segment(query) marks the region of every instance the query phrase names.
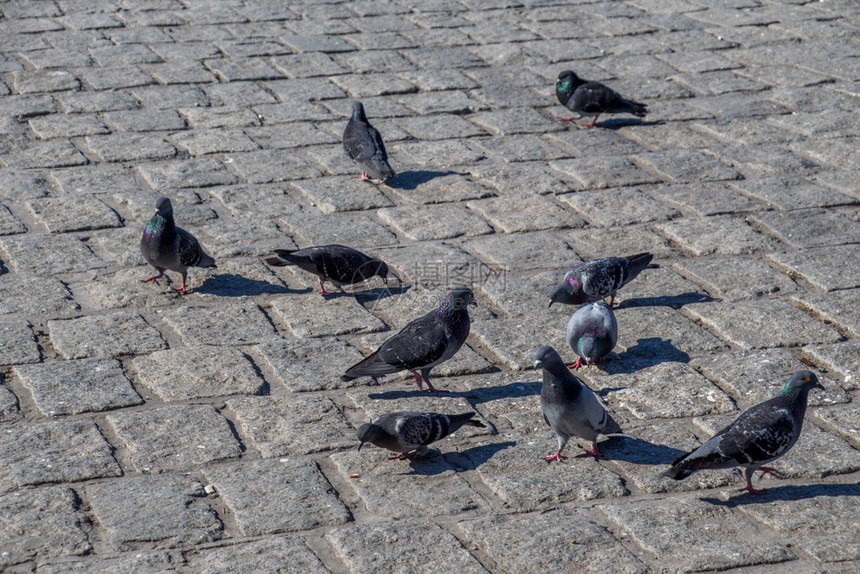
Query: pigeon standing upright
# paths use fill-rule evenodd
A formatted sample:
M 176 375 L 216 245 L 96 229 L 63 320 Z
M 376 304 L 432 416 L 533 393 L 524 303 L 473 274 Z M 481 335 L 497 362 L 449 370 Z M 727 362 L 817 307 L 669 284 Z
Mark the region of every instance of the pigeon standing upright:
M 477 414 L 473 412 L 451 415 L 411 411 L 384 414 L 376 418 L 372 422 L 361 425 L 357 433 L 360 442 L 358 450 L 367 442 L 400 454 L 390 457 L 394 459 L 414 458 L 427 450 L 426 446 L 453 433 L 466 424 L 485 429 L 484 423 L 473 419 Z
M 140 242 L 140 249 L 145 260 L 157 270 L 158 274 L 143 281 L 158 284 L 158 279 L 164 276 L 165 269 L 180 273 L 182 277 L 182 285 L 175 291 L 186 294 L 187 268 L 192 266 L 203 267 L 216 267 L 215 260 L 203 250 L 196 238 L 183 229 L 175 225 L 172 205 L 169 199 L 165 197 L 156 201 L 156 212 L 147 223 Z
M 572 70 L 566 70 L 559 74 L 556 84 L 556 95 L 561 104 L 572 111 L 581 113 L 594 114 L 594 119 L 585 127 L 595 127 L 598 116 L 604 113 L 629 113 L 639 117 L 644 117 L 647 113 L 647 105 L 623 98 L 616 92 L 602 83 L 581 79 Z M 575 121 L 578 117 L 562 118 L 562 121 Z
M 345 292 L 341 285 L 351 285 L 379 275 L 387 285 L 388 265 L 382 261 L 371 257 L 355 249 L 341 245 L 327 245 L 297 250 L 274 250 L 277 256 L 264 259 L 268 264 L 276 266 L 295 265 L 302 269 L 318 276 L 320 289 L 319 295 L 332 293 L 324 289 L 323 281 L 327 280 L 334 284 L 340 292 Z
M 550 292 L 550 307 L 553 303 L 576 304 L 598 301 L 610 296 L 610 307 L 614 306 L 614 297 L 617 291 L 637 276 L 643 270 L 648 267 L 657 267 L 649 264 L 653 258 L 653 254 L 645 252 L 627 257 L 611 257 L 593 260 L 581 263 L 565 274 L 563 281 Z
M 595 394 L 567 369 L 558 353 L 550 345 L 537 348 L 534 368 L 543 367 L 543 379 L 540 398 L 540 406 L 544 419 L 557 435 L 558 449 L 554 454 L 543 458 L 548 462 L 566 459 L 560 454 L 571 436 L 576 436 L 591 442 L 592 448 L 589 453 L 597 457 L 599 452 L 596 442 L 598 434 L 610 435 L 622 432 L 621 428 L 606 410 Z
M 765 465 L 785 455 L 797 441 L 801 433 L 809 393 L 812 388 L 824 390 L 815 374 L 806 369 L 794 373 L 779 395 L 745 411 L 734 421 L 698 448 L 676 459 L 663 475 L 676 480 L 681 480 L 700 470 L 709 469 L 725 469 L 743 465 L 745 471 L 746 487 L 739 490 L 761 495 L 766 490 L 753 488 L 751 481 L 756 470 L 762 470 L 762 476 L 769 474 L 780 476 L 779 471 Z
M 614 312 L 604 301 L 585 303 L 574 312 L 567 325 L 566 334 L 567 343 L 578 356 L 577 361 L 570 367 L 577 369 L 584 365 L 598 364 L 615 347 L 618 337 L 618 325 Z
M 345 151 L 362 171 L 360 181 L 366 181 L 371 179 L 384 180 L 391 178 L 396 175 L 388 162 L 388 156 L 381 135 L 377 129 L 370 125 L 361 102 L 354 102 L 352 115 L 344 131 L 342 140 Z
M 411 370 L 420 390 L 425 382 L 430 392 L 437 392 L 428 379 L 432 368 L 449 359 L 458 351 L 470 333 L 470 319 L 467 305 L 477 305 L 473 292 L 468 288 L 463 287 L 452 290 L 438 308 L 406 325 L 401 331 L 386 341 L 373 353 L 355 365 L 349 368 L 341 378 L 347 381 L 363 376 L 375 377 L 404 370 Z

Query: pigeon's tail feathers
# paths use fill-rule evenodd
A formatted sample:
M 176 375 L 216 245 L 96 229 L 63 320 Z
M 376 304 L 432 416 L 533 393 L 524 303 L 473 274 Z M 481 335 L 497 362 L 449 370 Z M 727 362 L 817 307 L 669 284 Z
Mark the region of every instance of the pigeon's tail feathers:
M 197 266 L 203 268 L 217 268 L 214 258 L 209 255 L 201 250 L 201 256 Z
M 647 105 L 633 101 L 627 100 L 626 102 L 628 103 L 632 114 L 638 117 L 643 117 L 647 115 Z
M 372 158 L 372 163 L 375 169 L 376 173 L 375 172 L 376 179 L 384 180 L 392 178 L 396 176 L 396 174 L 386 159 Z
M 276 256 L 263 259 L 269 264 L 275 266 L 284 266 L 295 265 L 296 262 L 292 256 L 294 250 L 275 249 Z
M 618 434 L 623 432 L 619 424 L 618 424 L 607 411 L 606 416 L 606 420 L 600 432 L 605 435 Z
M 646 252 L 637 254 L 627 257 L 627 266 L 625 282 L 626 283 L 636 277 L 644 269 L 648 268 L 653 258 L 653 254 Z
M 682 480 L 693 474 L 697 470 L 682 467 L 680 466 L 672 466 L 660 475 L 666 477 L 676 480 Z
M 347 381 L 363 376 L 368 376 L 375 377 L 396 372 L 402 370 L 402 367 L 395 366 L 387 363 L 379 357 L 378 353 L 375 352 L 348 369 L 340 379 Z
M 472 412 L 453 415 L 449 415 L 449 420 L 450 418 L 452 428 L 458 428 L 464 425 L 468 425 L 480 428 L 486 428 L 486 425 L 480 421 L 473 418 L 478 414 L 474 412 Z

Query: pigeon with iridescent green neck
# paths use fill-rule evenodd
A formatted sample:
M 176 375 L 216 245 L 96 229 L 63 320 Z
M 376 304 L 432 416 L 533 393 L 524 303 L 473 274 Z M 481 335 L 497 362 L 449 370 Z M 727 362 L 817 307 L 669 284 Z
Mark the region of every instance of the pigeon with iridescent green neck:
M 593 120 L 585 127 L 595 127 L 599 115 L 607 113 L 628 113 L 643 118 L 647 113 L 647 105 L 624 98 L 607 86 L 598 82 L 581 79 L 572 70 L 566 70 L 559 74 L 556 84 L 556 95 L 562 105 L 575 112 L 594 115 Z M 580 118 L 576 117 L 562 118 L 562 121 L 573 121 Z
M 566 336 L 567 343 L 578 356 L 577 361 L 570 368 L 578 369 L 584 365 L 599 364 L 610 352 L 615 347 L 618 337 L 618 325 L 614 312 L 604 301 L 586 303 L 579 307 L 571 317 L 567 325 Z

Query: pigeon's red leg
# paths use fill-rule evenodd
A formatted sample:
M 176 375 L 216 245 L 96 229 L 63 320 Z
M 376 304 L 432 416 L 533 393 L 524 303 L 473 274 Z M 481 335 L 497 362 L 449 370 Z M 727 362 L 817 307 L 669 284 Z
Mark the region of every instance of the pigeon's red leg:
M 591 128 L 596 126 L 597 118 L 598 118 L 600 114 L 596 114 L 594 118 L 590 123 L 585 124 L 586 127 Z
M 413 375 L 414 376 L 419 389 L 420 390 L 424 389 L 423 388 L 423 384 L 424 380 L 422 376 L 416 371 L 410 371 Z
M 371 179 L 369 175 L 365 172 L 362 172 L 361 176 L 357 179 L 360 181 L 368 181 Z
M 610 299 L 609 307 L 612 308 L 614 307 L 614 295 L 612 295 L 611 294 Z
M 544 457 L 544 460 L 548 462 L 565 460 L 567 457 L 560 454 L 562 449 L 558 449 L 554 454 L 546 457 Z
M 574 122 L 579 118 L 573 117 L 570 117 L 566 118 L 561 118 L 560 117 L 561 121 L 570 122 Z
M 150 277 L 142 281 L 145 283 L 151 282 L 157 285 L 159 285 L 158 280 L 159 279 L 164 276 L 162 275 L 164 274 L 158 274 L 160 275 L 155 275 Z
M 585 366 L 585 364 L 582 358 L 583 357 L 578 357 L 575 363 L 572 364 L 567 367 L 570 369 L 578 369 L 584 366 Z
M 177 292 L 182 294 L 186 294 L 187 293 L 186 288 L 186 284 L 185 280 L 183 280 L 182 285 L 178 288 L 174 288 L 173 290 Z
M 763 489 L 756 489 L 752 486 L 751 479 L 750 475 L 747 479 L 747 486 L 744 488 L 738 490 L 738 492 L 742 492 L 746 491 L 752 494 L 765 494 L 767 490 Z
M 326 291 L 323 285 L 323 281 L 320 277 L 319 281 L 319 285 L 320 291 L 317 293 L 321 295 L 330 294 L 334 294 L 334 292 Z
M 757 470 L 761 471 L 760 478 L 765 476 L 766 474 L 770 474 L 778 478 L 782 476 L 781 472 L 771 467 L 761 467 Z
M 596 457 L 598 457 L 600 454 L 596 443 L 592 442 L 592 449 L 587 451 L 590 454 Z

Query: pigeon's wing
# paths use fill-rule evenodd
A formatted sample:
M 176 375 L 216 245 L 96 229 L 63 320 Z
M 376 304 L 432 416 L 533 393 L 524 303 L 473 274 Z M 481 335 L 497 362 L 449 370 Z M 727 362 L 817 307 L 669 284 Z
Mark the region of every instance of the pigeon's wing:
M 592 429 L 603 434 L 611 434 L 621 432 L 620 426 L 611 416 L 604 406 L 591 390 L 583 386 L 582 390 L 579 394 L 580 397 L 578 407 Z
M 438 427 L 441 421 L 439 416 L 435 416 L 429 413 L 410 413 L 409 415 L 399 417 L 395 427 L 398 438 L 404 443 L 412 445 L 427 445 L 445 435 L 440 435 L 440 430 Z
M 370 258 L 356 250 L 343 246 L 331 246 L 326 248 L 321 247 L 312 249 L 309 255 L 309 259 L 321 274 L 337 283 L 351 284 L 363 278 L 355 275 Z
M 381 141 L 378 131 L 373 128 L 368 124 L 357 122 L 351 120 L 347 126 L 343 136 L 343 145 L 348 155 L 356 162 L 365 162 L 371 160 L 377 152 L 377 147 L 376 140 L 372 132 L 376 132 L 378 138 Z
M 377 352 L 382 360 L 403 369 L 414 369 L 428 366 L 442 359 L 450 343 L 451 331 L 433 311 L 424 316 L 417 319 L 406 326 L 396 335 L 385 342 Z
M 178 240 L 178 248 L 179 260 L 182 265 L 186 267 L 197 265 L 203 257 L 203 251 L 196 238 L 185 230 L 177 227 L 176 229 Z
M 739 464 L 765 463 L 783 455 L 791 448 L 798 438 L 795 428 L 794 415 L 786 408 L 764 403 L 758 408 L 749 410 L 720 434 L 719 451 L 723 456 L 733 459 Z
M 610 111 L 622 105 L 623 99 L 619 94 L 610 88 L 598 82 L 587 82 L 577 87 L 573 95 L 575 110 L 595 114 Z
M 583 292 L 592 297 L 604 297 L 613 293 L 621 286 L 624 274 L 621 265 L 621 259 L 613 257 L 586 262 L 583 266 L 580 273 Z

